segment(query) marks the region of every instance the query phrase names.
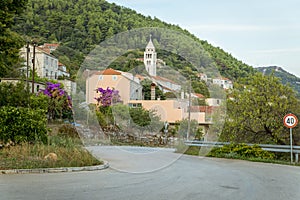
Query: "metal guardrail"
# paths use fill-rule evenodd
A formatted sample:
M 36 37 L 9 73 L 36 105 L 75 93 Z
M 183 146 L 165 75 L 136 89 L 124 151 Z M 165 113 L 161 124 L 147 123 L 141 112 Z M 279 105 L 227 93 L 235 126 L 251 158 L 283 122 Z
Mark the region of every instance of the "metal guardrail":
M 256 145 L 260 147 L 264 150 L 272 152 L 280 152 L 287 153 L 291 152 L 291 146 L 289 145 L 281 145 L 263 144 L 258 144 L 244 143 L 249 146 L 253 146 Z M 203 141 L 185 141 L 185 144 L 188 146 L 210 147 L 223 147 L 224 145 L 228 145 L 231 143 L 229 142 L 221 142 Z M 292 151 L 295 155 L 295 161 L 297 162 L 299 161 L 300 147 L 300 146 L 293 146 Z

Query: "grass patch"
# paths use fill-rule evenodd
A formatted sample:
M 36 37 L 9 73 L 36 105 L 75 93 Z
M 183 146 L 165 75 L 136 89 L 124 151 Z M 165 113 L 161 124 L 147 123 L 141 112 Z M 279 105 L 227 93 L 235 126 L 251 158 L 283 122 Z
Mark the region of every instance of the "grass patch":
M 47 144 L 43 144 L 39 143 L 37 144 L 23 143 L 20 145 L 15 146 L 11 146 L 7 148 L 0 149 L 0 170 L 11 169 L 23 169 L 46 168 L 69 167 L 77 167 L 98 165 L 103 163 L 92 156 L 83 146 L 78 138 L 74 138 L 58 136 L 50 136 Z M 44 159 L 45 156 L 50 153 L 54 153 L 58 156 L 56 161 Z
M 260 162 L 277 164 L 290 165 L 300 166 L 300 163 L 290 163 L 288 154 L 280 153 L 273 153 L 262 150 L 260 147 L 256 146 L 248 146 L 244 144 L 232 144 L 228 145 L 224 145 L 223 147 L 216 147 L 211 150 L 206 156 L 209 157 L 224 158 L 229 159 L 235 159 L 251 161 L 256 162 Z M 193 146 L 185 147 L 179 146 L 179 149 L 177 146 L 177 153 L 185 153 L 183 154 L 198 156 L 200 151 L 201 147 Z

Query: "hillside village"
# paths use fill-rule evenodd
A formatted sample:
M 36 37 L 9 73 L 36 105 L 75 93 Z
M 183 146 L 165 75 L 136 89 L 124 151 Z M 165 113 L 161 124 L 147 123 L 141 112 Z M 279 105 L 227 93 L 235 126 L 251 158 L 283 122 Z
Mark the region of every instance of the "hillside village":
M 40 92 L 38 91 L 45 88 L 45 82 L 40 80 L 49 80 L 56 81 L 63 84 L 64 88 L 70 95 L 74 95 L 76 92 L 76 83 L 70 79 L 70 74 L 67 70 L 66 66 L 59 61 L 52 53 L 60 44 L 54 44 L 46 43 L 40 46 L 35 46 L 31 44 L 23 46 L 20 50 L 20 56 L 24 61 L 23 66 L 20 70 L 22 75 L 23 74 L 28 82 L 30 87 L 29 89 L 35 93 Z M 12 78 L 1 78 L 1 82 L 16 82 L 20 79 Z M 33 65 L 35 69 L 35 79 L 32 84 L 32 76 L 31 74 L 33 70 Z M 32 90 L 32 85 L 35 87 Z M 26 69 L 28 64 L 28 70 Z
M 118 91 L 123 104 L 133 108 L 138 107 L 142 107 L 148 110 L 154 110 L 161 120 L 170 124 L 173 124 L 184 119 L 188 119 L 189 115 L 191 120 L 196 120 L 203 130 L 207 130 L 211 122 L 211 115 L 214 108 L 220 106 L 222 99 L 207 98 L 201 94 L 191 92 L 191 94 L 182 87 L 182 83 L 178 83 L 165 77 L 157 76 L 157 64 L 161 65 L 164 61 L 158 60 L 155 48 L 150 36 L 149 41 L 145 48 L 144 54 L 144 58 L 138 59 L 143 61 L 148 76 L 138 74 L 134 75 L 131 73 L 109 68 L 101 71 L 92 71 L 88 70 L 85 74 L 89 74 L 86 80 L 86 100 L 88 104 L 97 104 L 96 98 L 100 96 L 99 95 L 97 88 L 111 88 Z M 199 81 L 203 81 L 208 84 L 213 84 L 217 85 L 225 90 L 234 88 L 231 80 L 224 78 L 208 78 L 204 73 L 199 73 Z M 151 80 L 151 99 L 144 99 L 143 87 L 140 83 L 146 79 Z M 155 97 L 155 88 L 157 85 L 163 93 L 171 93 L 175 94 L 176 98 L 168 98 L 165 100 L 161 100 L 160 97 Z M 206 105 L 200 106 L 191 104 L 192 100 L 190 99 L 200 99 L 205 100 Z
M 189 8 L 163 11 L 167 6 L 147 3 L 147 9 L 153 4 L 154 9 L 179 19 L 188 29 L 162 21 L 156 17 L 139 13 L 131 9 L 101 0 L 13 0 L 1 2 L 0 36 L 0 174 L 20 173 L 71 172 L 98 170 L 111 167 L 107 174 L 103 171 L 94 173 L 80 172 L 91 186 L 90 190 L 78 184 L 78 176 L 61 181 L 67 177 L 58 175 L 52 182 L 47 179 L 44 185 L 57 185 L 58 192 L 47 191 L 33 197 L 42 181 L 28 180 L 29 176 L 22 176 L 24 181 L 7 176 L 8 184 L 0 194 L 6 199 L 18 198 L 41 199 L 44 193 L 51 199 L 68 196 L 81 198 L 85 193 L 88 199 L 95 196 L 117 199 L 138 199 L 142 196 L 151 199 L 167 198 L 172 199 L 199 199 L 213 196 L 217 199 L 224 198 L 224 194 L 232 193 L 233 200 L 245 194 L 242 190 L 248 187 L 231 184 L 240 182 L 240 174 L 227 174 L 228 170 L 236 173 L 238 165 L 245 169 L 245 162 L 237 162 L 232 159 L 267 162 L 270 173 L 256 164 L 246 163 L 250 167 L 245 173 L 255 170 L 255 176 L 246 180 L 258 180 L 251 185 L 249 197 L 253 197 L 253 185 L 259 187 L 257 199 L 265 199 L 266 190 L 276 198 L 292 192 L 286 191 L 273 192 L 281 187 L 280 176 L 285 177 L 287 170 L 278 169 L 278 163 L 283 164 L 299 165 L 300 127 L 297 122 L 300 115 L 300 79 L 279 67 L 275 66 L 256 69 L 233 56 L 234 52 L 226 52 L 220 47 L 210 44 L 214 32 L 223 37 L 230 35 L 237 48 L 259 48 L 266 41 L 256 41 L 261 32 L 255 31 L 255 45 L 237 42 L 233 32 L 242 37 L 244 31 L 246 42 L 249 42 L 249 30 L 238 31 L 232 28 L 219 30 L 210 27 L 227 20 L 219 9 L 235 15 L 232 19 L 249 20 L 239 14 L 249 14 L 254 17 L 253 12 L 242 12 L 250 5 L 212 4 L 210 8 L 195 2 L 190 5 L 198 11 L 189 13 Z M 200 38 L 188 31 L 190 22 L 202 32 L 209 28 L 209 37 Z M 120 182 L 120 172 L 124 174 L 139 173 L 139 169 L 150 176 L 129 177 Z M 275 187 L 262 188 L 262 181 L 269 180 L 273 174 L 277 174 L 272 184 L 280 183 Z M 278 57 L 285 56 L 281 51 L 258 51 L 263 59 L 265 53 Z M 13 187 L 19 191 L 6 190 L 14 184 L 25 185 L 29 181 L 33 188 Z M 251 6 L 264 9 L 272 7 L 255 3 Z M 203 156 L 227 158 L 223 159 L 202 159 Z M 285 182 L 286 188 L 293 188 L 296 184 Z M 269 38 L 272 44 L 276 44 L 276 37 Z M 202 157 L 185 157 L 182 153 Z M 268 15 L 271 22 L 277 15 Z M 191 13 L 204 15 L 195 18 Z M 203 185 L 208 185 L 208 191 L 213 191 L 212 196 Z M 291 181 L 296 173 L 290 172 Z M 217 188 L 210 186 L 218 181 Z M 276 163 L 277 173 L 271 163 Z M 183 19 L 185 14 L 191 19 Z M 172 1 L 172 8 L 177 3 Z M 132 185 L 126 180 L 133 180 Z M 230 177 L 237 178 L 234 182 Z
M 213 98 L 206 97 L 202 94 L 187 91 L 182 85 L 184 83 L 179 83 L 162 76 L 157 76 L 157 68 L 164 68 L 165 62 L 157 57 L 157 52 L 150 36 L 148 44 L 146 45 L 143 58 L 136 59 L 143 62 L 148 75 L 134 74 L 110 68 L 100 71 L 90 70 L 86 70 L 87 77 L 86 82 L 86 102 L 89 104 L 95 104 L 98 102 L 95 100 L 99 95 L 96 88 L 112 88 L 118 91 L 121 99 L 122 104 L 126 105 L 132 108 L 141 107 L 147 110 L 153 110 L 160 117 L 161 121 L 171 124 L 175 124 L 184 119 L 196 120 L 201 128 L 206 132 L 212 122 L 212 114 L 214 109 L 222 104 L 223 99 Z M 27 65 L 30 72 L 33 68 L 34 64 L 37 77 L 32 85 L 32 77 L 28 78 L 30 89 L 36 93 L 45 88 L 45 83 L 38 80 L 40 79 L 53 80 L 63 84 L 69 95 L 76 95 L 76 82 L 70 80 L 70 75 L 67 71 L 66 66 L 59 61 L 52 53 L 60 44 L 54 44 L 46 43 L 40 46 L 26 45 L 21 48 L 20 52 L 21 56 L 24 60 L 24 66 L 21 70 L 27 77 Z M 207 85 L 212 84 L 216 85 L 225 90 L 232 89 L 233 85 L 232 81 L 227 78 L 222 77 L 216 78 L 212 78 L 203 73 L 198 73 L 198 81 L 204 81 Z M 143 87 L 141 83 L 144 79 L 152 82 L 151 87 L 151 99 L 145 99 L 143 92 Z M 155 96 L 155 88 L 158 87 L 164 94 L 168 93 L 172 93 L 174 97 L 163 100 Z M 14 82 L 19 80 L 7 78 L 2 78 L 1 82 Z M 198 99 L 204 101 L 205 105 L 192 104 Z

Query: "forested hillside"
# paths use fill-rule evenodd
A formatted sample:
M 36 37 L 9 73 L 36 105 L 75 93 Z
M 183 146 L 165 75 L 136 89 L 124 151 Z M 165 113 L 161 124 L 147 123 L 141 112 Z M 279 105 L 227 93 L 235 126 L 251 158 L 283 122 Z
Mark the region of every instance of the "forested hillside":
M 156 18 L 147 17 L 137 13 L 133 10 L 109 3 L 104 0 L 29 0 L 27 10 L 20 16 L 15 19 L 16 24 L 12 29 L 21 34 L 28 40 L 34 39 L 37 43 L 41 44 L 45 42 L 57 42 L 62 45 L 54 52 L 55 56 L 59 57 L 60 61 L 67 65 L 72 75 L 75 75 L 85 57 L 95 45 L 116 34 L 122 32 L 136 28 L 145 27 L 161 27 L 179 31 L 189 36 L 201 44 L 206 51 L 210 54 L 212 59 L 217 63 L 218 68 L 223 76 L 234 80 L 240 77 L 245 77 L 254 72 L 253 68 L 241 62 L 219 48 L 214 47 L 206 41 L 202 41 L 195 37 L 195 36 L 175 25 L 168 24 Z
M 257 70 L 265 74 L 265 75 L 269 75 L 273 73 L 275 74 L 273 75 L 281 79 L 281 82 L 285 85 L 289 85 L 298 93 L 297 96 L 300 97 L 300 78 L 284 70 L 283 68 L 275 66 L 271 66 L 267 67 L 261 67 L 257 68 Z

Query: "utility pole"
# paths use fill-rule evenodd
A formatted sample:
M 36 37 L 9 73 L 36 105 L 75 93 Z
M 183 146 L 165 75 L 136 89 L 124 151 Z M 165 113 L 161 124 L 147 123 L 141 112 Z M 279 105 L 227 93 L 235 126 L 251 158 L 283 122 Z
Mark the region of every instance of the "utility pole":
M 191 126 L 190 128 L 191 124 L 191 79 L 190 77 L 189 84 L 189 91 L 188 106 L 188 124 L 187 137 L 187 141 L 189 140 L 190 132 Z
M 34 93 L 34 85 L 35 71 L 35 52 L 36 54 L 35 49 L 36 45 L 34 42 L 33 47 L 33 55 L 32 62 L 33 66 L 32 73 L 32 93 Z
M 29 75 L 29 55 L 30 51 L 29 42 L 27 42 L 26 51 L 26 77 L 27 91 L 29 91 L 29 81 L 28 83 Z
M 89 78 L 89 74 L 90 70 L 88 69 L 86 69 L 87 73 L 87 89 L 86 93 L 87 95 L 86 99 L 87 103 L 87 121 L 86 119 L 87 123 L 87 127 L 88 127 L 89 119 L 89 83 L 90 79 Z
M 29 41 L 27 41 L 26 50 L 26 92 L 28 96 L 28 108 L 30 105 L 30 97 L 29 92 L 30 94 L 29 85 L 29 56 L 30 50 Z

